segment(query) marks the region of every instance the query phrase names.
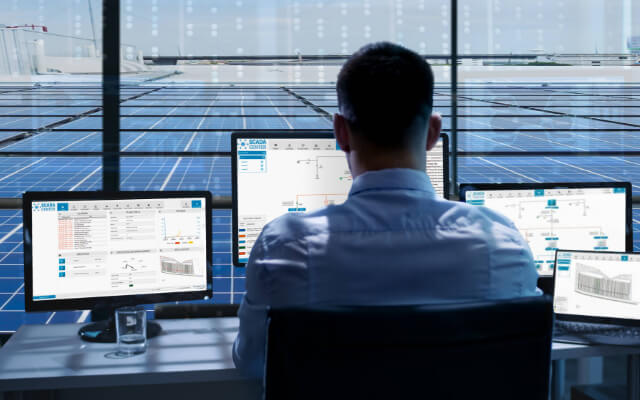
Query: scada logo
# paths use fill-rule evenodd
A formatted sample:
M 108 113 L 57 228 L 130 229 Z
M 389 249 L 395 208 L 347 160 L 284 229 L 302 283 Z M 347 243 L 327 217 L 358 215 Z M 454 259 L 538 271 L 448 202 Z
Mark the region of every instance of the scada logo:
M 42 203 L 33 203 L 32 206 L 32 210 L 35 211 L 43 211 L 41 212 L 48 211 L 55 211 L 56 207 L 55 203 L 51 202 L 46 202 Z
M 255 151 L 256 150 L 266 150 L 266 146 L 267 142 L 266 139 L 241 139 L 239 142 L 239 150 Z

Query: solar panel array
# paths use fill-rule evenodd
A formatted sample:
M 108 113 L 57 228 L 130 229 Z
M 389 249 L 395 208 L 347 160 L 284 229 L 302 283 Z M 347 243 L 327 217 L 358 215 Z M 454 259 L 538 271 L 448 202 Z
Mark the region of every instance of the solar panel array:
M 459 182 L 518 182 L 631 180 L 636 195 L 640 192 L 640 85 L 559 85 L 466 85 L 458 88 L 458 120 Z M 331 130 L 331 114 L 337 111 L 337 101 L 334 88 L 329 86 L 265 87 L 142 85 L 121 87 L 121 190 L 209 190 L 216 196 L 231 196 L 230 133 L 234 130 Z M 17 198 L 26 190 L 99 190 L 102 185 L 102 146 L 101 87 L 86 85 L 0 87 L 0 198 Z M 80 311 L 26 314 L 24 308 L 22 218 L 20 210 L 0 210 L 0 331 L 12 331 L 24 323 L 53 323 L 83 320 L 87 314 Z M 227 208 L 213 211 L 214 303 L 238 303 L 244 290 L 244 269 L 231 266 L 231 212 Z M 450 88 L 438 85 L 435 92 L 434 108 L 443 115 L 445 132 L 451 128 Z M 634 210 L 634 247 L 640 251 L 640 210 Z

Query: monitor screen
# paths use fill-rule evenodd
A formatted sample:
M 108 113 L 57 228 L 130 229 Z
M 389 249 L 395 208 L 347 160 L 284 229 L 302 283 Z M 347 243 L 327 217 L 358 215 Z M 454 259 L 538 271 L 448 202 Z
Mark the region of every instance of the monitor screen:
M 314 211 L 329 205 L 343 203 L 346 199 L 353 180 L 344 154 L 339 148 L 332 133 L 303 138 L 279 134 L 270 136 L 234 136 L 234 161 L 236 170 L 234 176 L 234 263 L 239 266 L 246 263 L 254 243 L 266 223 L 286 213 L 301 213 Z M 426 170 L 438 196 L 444 196 L 448 184 L 445 147 L 446 135 L 428 152 Z
M 531 249 L 536 267 L 540 276 L 552 276 L 554 269 L 555 250 L 559 248 L 581 250 L 610 251 L 627 251 L 627 189 L 623 187 L 566 187 L 546 188 L 524 187 L 517 189 L 474 189 L 466 188 L 461 190 L 464 194 L 462 199 L 469 204 L 486 206 L 509 218 L 519 230 Z
M 37 302 L 119 296 L 203 291 L 207 289 L 207 218 L 205 197 L 158 198 L 103 200 L 35 200 L 31 202 L 31 250 L 32 302 Z
M 605 318 L 640 319 L 640 254 L 626 253 L 606 253 L 586 251 L 582 252 L 559 250 L 557 256 L 556 276 L 554 282 L 554 312 L 558 314 L 587 316 Z

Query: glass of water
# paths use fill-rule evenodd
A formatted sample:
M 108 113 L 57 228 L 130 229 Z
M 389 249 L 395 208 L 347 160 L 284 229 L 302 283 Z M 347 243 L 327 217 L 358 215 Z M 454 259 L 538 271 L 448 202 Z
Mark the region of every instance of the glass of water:
M 142 306 L 133 306 L 129 307 L 124 307 L 120 308 L 115 311 L 117 340 L 118 346 L 118 353 L 122 355 L 130 355 L 144 353 L 146 350 L 146 321 L 146 312 Z

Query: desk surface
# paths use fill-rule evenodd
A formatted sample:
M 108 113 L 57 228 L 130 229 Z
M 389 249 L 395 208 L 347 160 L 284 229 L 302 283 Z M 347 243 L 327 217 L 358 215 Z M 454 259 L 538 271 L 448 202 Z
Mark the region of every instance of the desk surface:
M 80 324 L 39 325 L 23 325 L 0 350 L 0 391 L 139 385 L 158 383 L 172 383 L 205 382 L 242 379 L 241 375 L 235 370 L 231 355 L 231 348 L 238 329 L 238 318 L 219 318 L 215 319 L 162 320 L 163 334 L 148 341 L 148 350 L 143 354 L 121 359 L 112 357 L 116 349 L 116 344 L 83 343 L 77 335 Z
M 235 369 L 231 356 L 231 349 L 238 327 L 238 318 L 216 318 L 217 319 L 161 320 L 163 334 L 149 341 L 146 353 L 122 359 L 109 358 L 117 348 L 115 344 L 88 343 L 81 341 L 77 335 L 80 324 L 40 325 L 23 325 L 0 350 L 0 391 L 120 386 L 162 383 L 178 383 L 224 381 L 244 379 Z M 560 359 L 629 354 L 640 354 L 640 347 L 604 346 L 589 346 L 560 343 L 553 343 L 552 359 Z

